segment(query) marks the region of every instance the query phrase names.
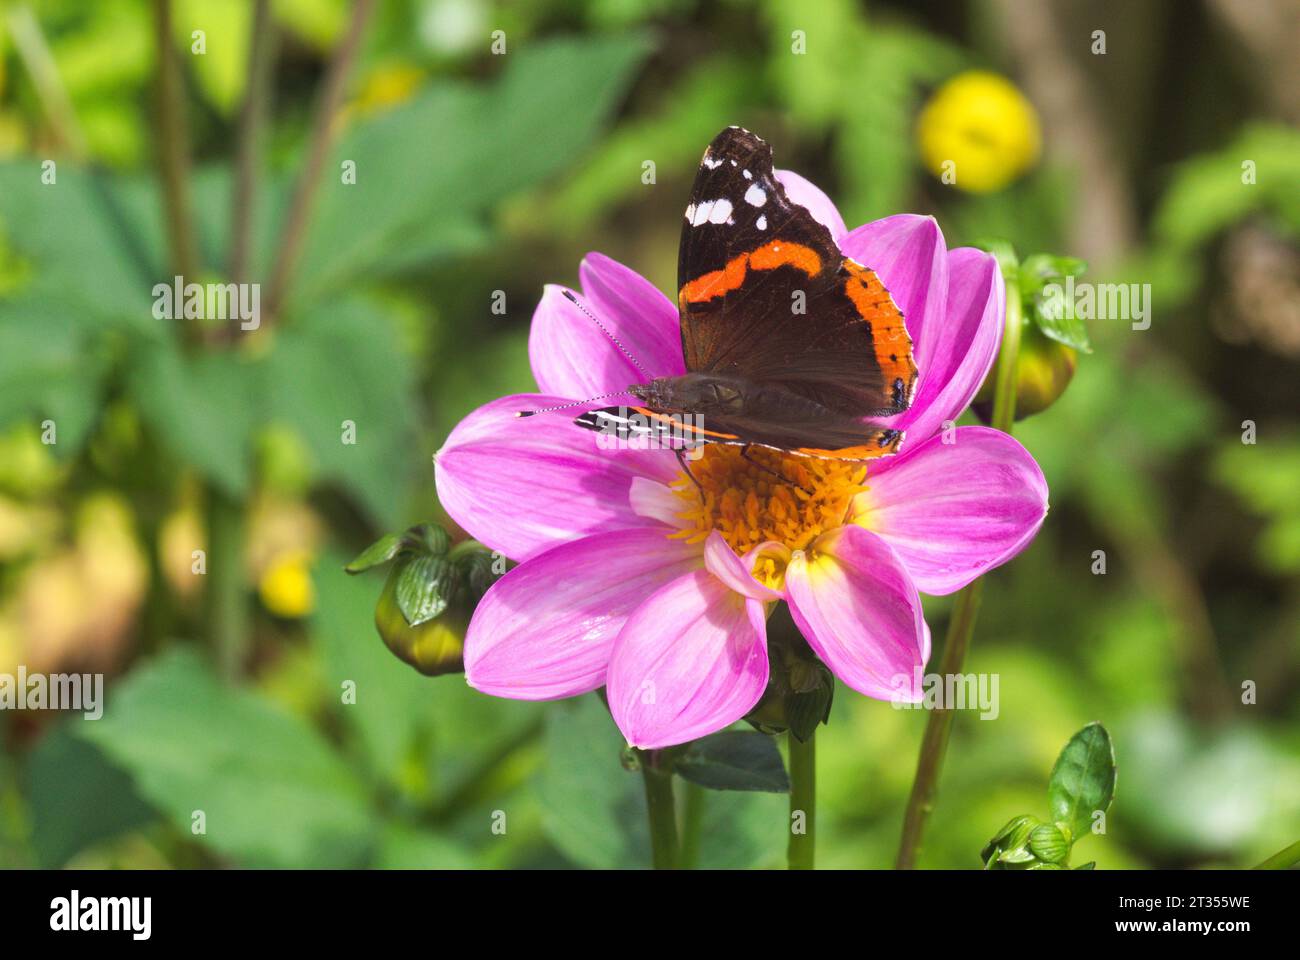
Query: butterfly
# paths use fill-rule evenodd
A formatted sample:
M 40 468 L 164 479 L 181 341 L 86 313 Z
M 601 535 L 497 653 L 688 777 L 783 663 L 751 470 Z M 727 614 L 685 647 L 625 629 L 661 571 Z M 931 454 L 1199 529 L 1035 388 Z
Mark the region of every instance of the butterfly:
M 641 404 L 591 410 L 574 419 L 579 426 L 628 439 L 672 435 L 690 442 L 764 447 L 796 455 L 839 460 L 867 460 L 897 452 L 903 432 L 863 420 L 900 413 L 910 405 L 918 376 L 903 315 L 874 271 L 843 255 L 828 229 L 804 207 L 792 202 L 774 173 L 771 146 L 747 130 L 731 126 L 717 135 L 704 153 L 685 212 L 679 251 L 678 304 L 686 373 L 628 387 Z

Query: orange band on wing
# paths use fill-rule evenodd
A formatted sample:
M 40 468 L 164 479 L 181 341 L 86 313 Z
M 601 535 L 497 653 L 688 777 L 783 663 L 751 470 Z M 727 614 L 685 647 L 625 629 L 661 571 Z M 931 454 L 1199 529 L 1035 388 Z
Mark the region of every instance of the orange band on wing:
M 739 288 L 744 282 L 748 269 L 772 270 L 782 266 L 792 266 L 811 277 L 822 270 L 821 258 L 816 251 L 805 245 L 779 240 L 774 240 L 748 253 L 739 255 L 728 262 L 722 269 L 709 272 L 683 285 L 679 293 L 679 305 L 683 307 L 688 303 L 704 303 Z
M 876 360 L 887 385 L 893 385 L 898 379 L 903 381 L 902 396 L 910 402 L 917 371 L 912 355 L 912 342 L 906 328 L 903 316 L 875 272 L 846 258 L 843 265 L 849 276 L 845 283 L 845 293 L 861 317 L 870 324 Z
M 633 411 L 646 417 L 672 426 L 681 431 L 683 437 L 687 434 L 717 438 L 721 440 L 738 440 L 738 435 L 709 430 L 693 424 L 688 424 L 668 414 L 660 413 L 644 407 L 630 407 Z
M 790 451 L 798 455 L 827 459 L 851 461 L 864 461 L 878 458 L 896 453 L 903 438 L 902 432 L 898 431 L 883 447 L 878 443 L 874 443 L 839 449 L 799 448 Z

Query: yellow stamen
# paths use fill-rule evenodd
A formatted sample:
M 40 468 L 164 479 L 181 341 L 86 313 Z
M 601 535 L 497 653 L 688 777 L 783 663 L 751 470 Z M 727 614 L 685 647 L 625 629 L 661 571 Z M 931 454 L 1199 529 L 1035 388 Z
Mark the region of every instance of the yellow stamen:
M 853 498 L 864 491 L 867 466 L 863 463 L 788 456 L 763 448 L 751 447 L 743 457 L 738 446 L 706 446 L 700 459 L 690 462 L 690 470 L 699 486 L 683 473 L 671 486 L 685 507 L 680 516 L 689 525 L 671 536 L 701 542 L 716 529 L 740 556 L 762 543 L 775 540 L 789 551 L 807 551 L 819 536 L 846 523 Z M 781 589 L 788 555 L 783 550 L 780 555 L 761 555 L 754 568 L 755 579 L 774 589 Z

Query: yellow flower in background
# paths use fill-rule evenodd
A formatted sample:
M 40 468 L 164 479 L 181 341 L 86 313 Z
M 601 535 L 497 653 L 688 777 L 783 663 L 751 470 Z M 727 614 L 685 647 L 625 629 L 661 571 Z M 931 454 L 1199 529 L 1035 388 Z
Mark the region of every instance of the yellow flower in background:
M 288 619 L 297 619 L 307 616 L 314 610 L 315 602 L 314 586 L 310 574 L 312 555 L 306 550 L 289 550 L 275 556 L 259 580 L 259 592 L 262 602 L 269 611 L 277 616 Z
M 943 180 L 971 193 L 985 193 L 999 190 L 1034 166 L 1040 152 L 1040 128 L 1036 111 L 1019 89 L 1004 77 L 985 71 L 966 71 L 954 77 L 940 87 L 922 109 L 917 126 L 918 146 L 925 166 Z

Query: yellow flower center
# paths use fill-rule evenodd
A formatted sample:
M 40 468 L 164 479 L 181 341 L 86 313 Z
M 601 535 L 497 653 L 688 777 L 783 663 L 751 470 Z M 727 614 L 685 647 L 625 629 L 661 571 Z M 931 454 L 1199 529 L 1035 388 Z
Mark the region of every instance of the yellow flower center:
M 740 447 L 709 445 L 698 460 L 688 461 L 694 480 L 682 473 L 671 487 L 683 503 L 686 528 L 672 535 L 700 543 L 715 529 L 740 556 L 760 544 L 774 540 L 791 551 L 806 551 L 820 535 L 845 524 L 854 498 L 865 490 L 866 465 L 860 462 L 828 460 L 784 455 L 764 448 L 750 447 L 743 457 Z M 756 580 L 774 589 L 781 589 L 788 555 L 773 556 L 762 555 L 753 570 Z

